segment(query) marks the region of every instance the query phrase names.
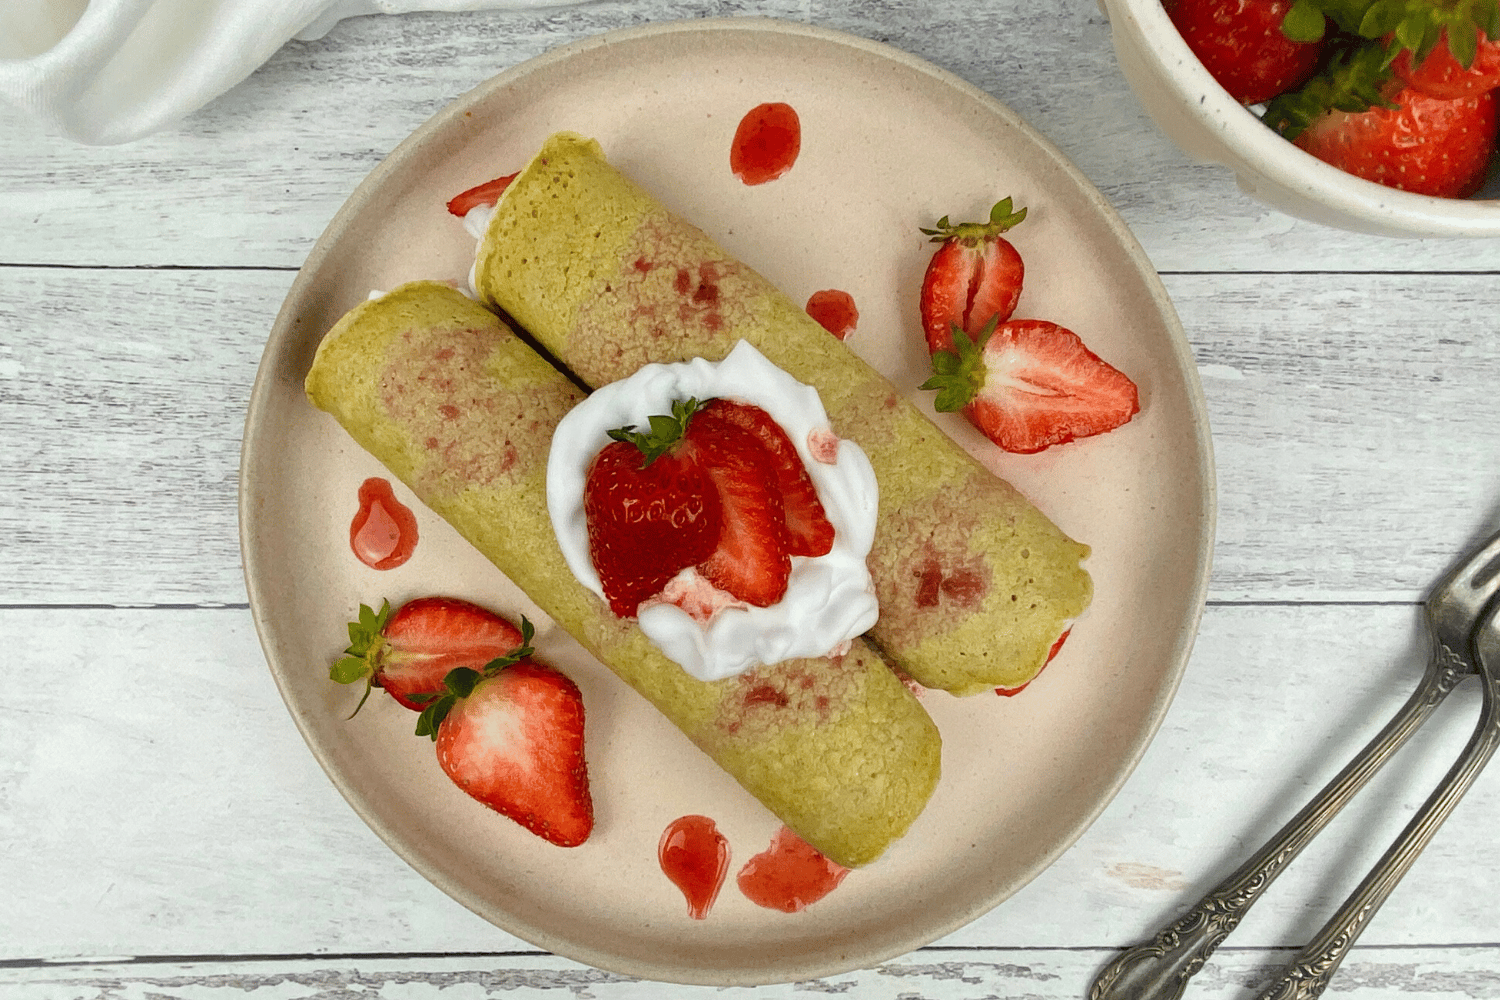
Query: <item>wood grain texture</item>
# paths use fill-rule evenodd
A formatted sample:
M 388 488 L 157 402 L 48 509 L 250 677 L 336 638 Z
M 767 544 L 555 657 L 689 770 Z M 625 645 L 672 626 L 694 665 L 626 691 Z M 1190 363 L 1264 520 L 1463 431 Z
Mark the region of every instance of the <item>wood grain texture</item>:
M 1196 352 L 1210 413 L 1218 468 L 1220 519 L 1211 597 L 1237 601 L 1416 600 L 1470 539 L 1500 523 L 1500 434 L 1491 433 L 1493 386 L 1500 385 L 1500 352 L 1492 319 L 1500 305 L 1500 289 L 1480 275 L 1354 275 L 1329 293 L 1323 275 L 1220 274 L 1167 276 L 1166 285 Z M 6 603 L 244 603 L 237 550 L 235 496 L 243 416 L 263 345 L 293 274 L 256 270 L 12 268 L 0 304 L 0 323 L 12 333 L 0 349 L 0 458 L 16 474 L 0 523 L 11 542 L 0 550 L 0 589 Z M 1414 337 L 1413 330 L 1433 329 L 1430 302 L 1444 302 L 1441 330 Z
M 4 707 L 0 752 L 0 885 L 27 905 L 0 907 L 0 962 L 104 956 L 493 952 L 528 948 L 446 898 L 378 842 L 319 771 L 281 704 L 243 609 L 29 609 L 0 611 L 0 629 L 14 663 L 45 665 L 52 679 Z M 1177 702 L 1143 761 L 1112 805 L 1061 860 L 1001 907 L 940 942 L 951 947 L 1119 948 L 1149 934 L 1224 876 L 1342 764 L 1415 687 L 1424 649 L 1414 608 L 1357 606 L 1210 607 Z M 1235 934 L 1236 946 L 1283 947 L 1310 937 L 1454 758 L 1477 713 L 1477 692 L 1463 690 L 1309 851 Z M 1369 944 L 1415 946 L 1500 943 L 1500 916 L 1493 905 L 1494 870 L 1470 845 L 1500 822 L 1500 785 L 1488 774 L 1474 788 L 1370 929 Z M 329 636 L 330 659 L 344 638 Z
M 762 999 L 826 993 L 878 998 L 1078 997 L 1114 951 L 1146 937 L 1228 873 L 1375 732 L 1415 685 L 1426 650 L 1417 601 L 1461 548 L 1500 525 L 1500 433 L 1496 432 L 1500 242 L 1379 240 L 1292 221 L 1240 194 L 1228 170 L 1190 162 L 1154 129 L 1119 76 L 1105 20 L 1090 2 L 971 3 L 966 0 L 602 0 L 544 11 L 356 17 L 315 43 L 292 42 L 248 80 L 177 128 L 123 147 L 86 148 L 46 135 L 12 109 L 0 108 L 0 608 L 12 684 L 0 712 L 0 994 L 7 1000 L 581 998 L 705 997 L 726 992 L 637 982 L 545 955 L 462 908 L 410 869 L 361 822 L 318 768 L 279 700 L 244 606 L 235 506 L 242 420 L 264 341 L 297 268 L 347 195 L 393 147 L 443 105 L 497 73 L 558 45 L 614 28 L 685 17 L 767 15 L 844 30 L 916 53 L 1008 103 L 1073 160 L 1121 212 L 1163 275 L 1198 359 L 1217 449 L 1220 514 L 1210 601 L 1188 673 L 1159 735 L 1114 802 L 1061 860 L 993 912 L 929 947 L 866 972 L 733 993 Z M 1500 999 L 1500 875 L 1485 851 L 1500 820 L 1500 778 L 1483 774 L 1341 970 L 1330 996 Z M 1456 757 L 1477 711 L 1477 693 L 1464 688 L 1289 871 L 1194 982 L 1192 996 L 1244 998 L 1317 929 Z
M 745 995 L 778 1000 L 824 995 L 857 997 L 861 1000 L 938 1000 L 997 997 L 1031 1000 L 1075 1000 L 1085 994 L 1088 981 L 1114 952 L 1094 949 L 993 949 L 923 950 L 880 966 L 820 980 L 747 990 L 665 985 L 639 981 L 537 954 L 402 958 L 384 956 L 199 962 L 154 961 L 0 969 L 0 983 L 8 1000 L 209 1000 L 240 996 L 277 1000 L 536 1000 L 555 997 L 594 1000 L 692 1000 Z M 1437 1000 L 1493 996 L 1500 985 L 1500 948 L 1486 946 L 1442 949 L 1360 948 L 1345 962 L 1332 994 L 1352 1000 Z M 1285 953 L 1224 948 L 1192 984 L 1192 996 L 1214 1000 L 1233 1000 L 1268 982 Z
M 351 18 L 318 42 L 291 42 L 246 81 L 174 130 L 124 146 L 89 149 L 46 135 L 11 109 L 0 109 L 0 217 L 8 221 L 3 257 L 10 262 L 128 266 L 157 264 L 298 267 L 322 227 L 366 173 L 413 129 L 448 102 L 496 73 L 557 45 L 617 27 L 695 17 L 765 15 L 817 24 L 891 44 L 933 62 L 1008 103 L 1071 158 L 1118 208 L 1161 270 L 1454 270 L 1488 272 L 1500 267 L 1500 242 L 1370 239 L 1288 219 L 1241 194 L 1227 169 L 1191 162 L 1152 127 L 1118 71 L 1105 19 L 1094 4 L 1047 0 L 1030 3 L 975 4 L 962 0 L 917 4 L 853 0 L 602 0 L 563 9 Z M 140 239 L 143 223 L 161 239 Z

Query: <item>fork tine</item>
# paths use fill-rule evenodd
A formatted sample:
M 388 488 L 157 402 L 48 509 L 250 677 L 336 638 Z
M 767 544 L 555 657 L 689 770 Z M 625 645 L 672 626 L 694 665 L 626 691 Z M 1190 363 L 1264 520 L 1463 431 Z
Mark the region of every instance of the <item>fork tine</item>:
M 1446 579 L 1439 584 L 1434 593 L 1446 591 L 1453 593 L 1455 597 L 1460 595 L 1477 607 L 1486 603 L 1500 591 L 1500 532 L 1496 532 L 1482 546 L 1468 554 Z

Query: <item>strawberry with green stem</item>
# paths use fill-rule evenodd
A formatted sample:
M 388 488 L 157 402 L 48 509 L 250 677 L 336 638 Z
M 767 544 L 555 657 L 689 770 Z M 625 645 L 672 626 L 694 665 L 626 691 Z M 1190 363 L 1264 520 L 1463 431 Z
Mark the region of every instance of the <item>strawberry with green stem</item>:
M 1293 0 L 1164 0 L 1165 11 L 1191 50 L 1219 84 L 1242 104 L 1258 104 L 1304 82 L 1315 73 L 1322 51 L 1322 15 L 1315 15 L 1319 30 L 1312 40 L 1292 38 L 1284 28 L 1284 22 L 1294 8 Z
M 641 602 L 659 593 L 675 574 L 710 557 L 718 547 L 723 519 L 718 488 L 698 459 L 697 449 L 687 442 L 687 429 L 701 406 L 696 399 L 675 401 L 670 415 L 652 415 L 647 432 L 624 427 L 608 431 L 612 441 L 592 460 L 585 479 L 584 502 L 592 560 L 613 613 L 621 618 L 634 617 Z
M 1276 98 L 1267 108 L 1265 122 L 1310 154 L 1350 174 L 1377 183 L 1423 195 L 1460 199 L 1482 186 L 1496 142 L 1497 116 L 1494 98 L 1489 91 L 1452 100 L 1432 97 L 1393 78 L 1382 47 L 1373 43 L 1343 51 L 1326 72 L 1295 93 Z
M 951 330 L 956 327 L 973 336 L 991 322 L 1004 322 L 1014 313 L 1022 288 L 1025 267 L 1017 249 L 1002 236 L 1026 218 L 1026 208 L 1014 209 L 1011 197 L 995 203 L 986 222 L 952 224 L 946 215 L 932 228 L 919 230 L 941 246 L 932 257 L 925 272 L 919 300 L 920 314 L 930 353 L 952 349 Z
M 522 617 L 519 646 L 479 668 L 459 667 L 446 674 L 441 689 L 422 698 L 427 703 L 417 721 L 416 735 L 433 739 L 440 767 L 459 788 L 478 801 L 555 845 L 569 847 L 583 843 L 592 831 L 594 820 L 584 749 L 584 709 L 579 689 L 566 675 L 532 660 L 533 625 Z
M 1005 451 L 1033 454 L 1053 445 L 1109 431 L 1129 421 L 1139 410 L 1138 389 L 1129 378 L 1091 352 L 1076 334 L 1056 324 L 1040 320 L 1016 320 L 997 325 L 992 321 L 973 339 L 956 326 L 952 332 L 954 350 L 933 354 L 933 375 L 920 388 L 937 391 L 934 407 L 942 412 L 963 411 L 970 421 Z
M 423 706 L 415 697 L 439 689 L 445 676 L 456 667 L 480 667 L 521 643 L 522 635 L 508 620 L 478 605 L 456 598 L 432 596 L 410 600 L 393 613 L 387 600 L 377 612 L 362 603 L 357 620 L 348 624 L 349 646 L 329 670 L 332 679 L 344 685 L 364 681 L 365 690 L 352 715 L 358 713 L 374 687 L 384 688 L 399 704 L 416 711 Z

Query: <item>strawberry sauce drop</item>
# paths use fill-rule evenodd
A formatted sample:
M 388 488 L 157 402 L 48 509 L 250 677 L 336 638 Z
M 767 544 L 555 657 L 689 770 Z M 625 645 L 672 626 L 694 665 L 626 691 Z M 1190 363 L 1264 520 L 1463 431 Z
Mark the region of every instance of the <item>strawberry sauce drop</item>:
M 705 919 L 713 905 L 726 878 L 729 861 L 728 842 L 710 818 L 699 815 L 687 815 L 675 820 L 665 828 L 659 843 L 658 856 L 662 871 L 682 892 L 687 901 L 689 914 L 695 920 Z
M 736 131 L 730 153 L 731 171 L 747 185 L 758 185 L 780 177 L 792 168 L 800 152 L 800 121 L 795 110 L 789 105 L 782 103 L 764 103 L 754 108 L 743 117 Z
M 358 494 L 360 506 L 350 526 L 350 547 L 357 558 L 366 565 L 378 570 L 386 570 L 400 566 L 410 558 L 418 541 L 417 521 L 412 511 L 395 498 L 391 485 L 384 478 L 370 477 L 360 486 Z
M 773 838 L 770 847 L 747 862 L 737 876 L 738 885 L 744 895 L 759 906 L 788 913 L 795 913 L 825 897 L 837 887 L 850 870 L 831 861 L 798 837 L 788 827 L 782 827 Z
M 810 297 L 805 307 L 807 313 L 837 339 L 844 341 L 856 328 L 859 315 L 853 298 L 849 293 L 835 289 L 817 291 Z

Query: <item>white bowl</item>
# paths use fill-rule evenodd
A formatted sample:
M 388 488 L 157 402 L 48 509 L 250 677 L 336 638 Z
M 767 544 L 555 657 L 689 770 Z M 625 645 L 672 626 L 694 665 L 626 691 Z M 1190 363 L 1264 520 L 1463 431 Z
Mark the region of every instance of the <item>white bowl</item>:
M 1286 214 L 1348 230 L 1390 236 L 1500 236 L 1500 201 L 1479 198 L 1447 199 L 1409 193 L 1357 178 L 1314 158 L 1270 130 L 1219 85 L 1187 46 L 1158 0 L 1099 0 L 1101 9 L 1110 20 L 1114 44 L 1122 72 L 1149 115 L 1168 137 L 1193 157 L 1231 167 L 1243 191 Z

